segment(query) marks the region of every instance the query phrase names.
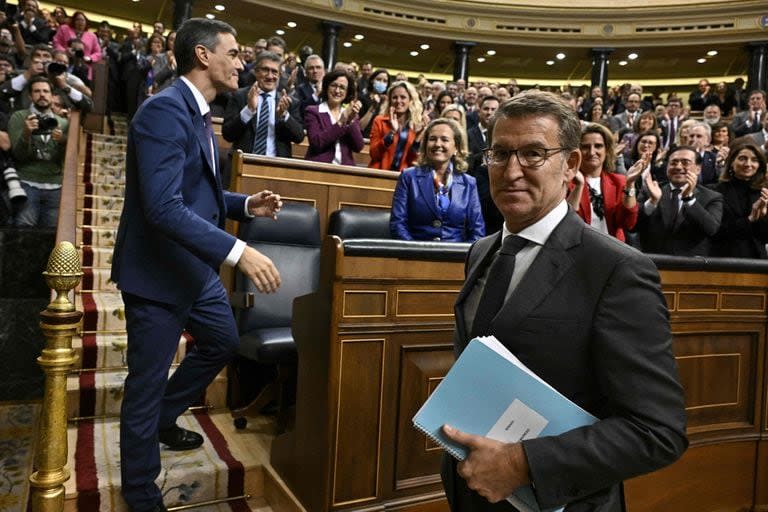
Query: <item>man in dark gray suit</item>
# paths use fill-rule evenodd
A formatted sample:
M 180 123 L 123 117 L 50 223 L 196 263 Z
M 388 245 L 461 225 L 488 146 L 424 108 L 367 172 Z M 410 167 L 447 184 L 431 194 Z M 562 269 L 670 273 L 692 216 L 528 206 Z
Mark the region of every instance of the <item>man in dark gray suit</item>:
M 661 187 L 648 175 L 645 180 L 645 188 L 648 192 L 639 198 L 640 207 L 637 226 L 642 248 L 644 252 L 687 256 L 709 256 L 711 251 L 711 239 L 718 231 L 722 220 L 723 198 L 721 194 L 698 183 L 701 171 L 702 157 L 692 146 L 678 146 L 668 155 L 667 174 L 669 183 Z
M 453 512 L 515 511 L 505 499 L 519 487 L 532 484 L 542 509 L 565 505 L 568 512 L 585 511 L 616 512 L 622 510 L 620 485 L 623 480 L 661 468 L 677 459 L 686 448 L 684 400 L 671 347 L 672 338 L 658 274 L 652 260 L 632 248 L 587 226 L 565 203 L 568 185 L 581 163 L 579 122 L 572 108 L 553 94 L 530 90 L 502 105 L 489 126 L 490 148 L 486 155 L 493 199 L 505 218 L 503 231 L 477 241 L 470 249 L 466 266 L 467 278 L 455 305 L 455 347 L 458 355 L 474 335 L 494 335 L 524 364 L 567 397 L 600 419 L 597 423 L 556 436 L 506 443 L 444 427 L 446 435 L 469 448 L 469 455 L 462 463 L 444 456 L 442 474 L 447 497 Z

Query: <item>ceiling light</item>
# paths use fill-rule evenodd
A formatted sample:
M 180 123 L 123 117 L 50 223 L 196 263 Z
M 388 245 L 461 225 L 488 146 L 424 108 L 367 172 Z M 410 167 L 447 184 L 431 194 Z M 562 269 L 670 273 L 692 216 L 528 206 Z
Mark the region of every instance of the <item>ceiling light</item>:
M 624 60 L 622 60 L 618 62 L 618 65 L 621 66 L 626 66 L 628 63 L 628 61 Z
M 131 0 L 135 3 L 136 3 L 140 1 L 141 0 Z
M 347 48 L 353 47 L 352 46 L 352 42 L 347 41 L 343 43 L 343 46 Z
M 288 21 L 286 25 L 290 28 L 295 28 L 297 25 L 297 23 L 292 21 Z
M 638 58 L 638 54 L 636 53 L 631 53 L 628 55 L 628 59 L 630 60 L 634 60 Z
M 214 6 L 214 9 L 220 12 L 221 12 L 225 10 L 225 6 L 221 4 L 218 4 Z
M 477 62 L 480 63 L 485 62 L 486 59 L 483 57 L 479 57 L 478 59 L 477 57 Z
M 215 15 L 211 13 L 207 13 L 209 14 L 206 14 L 206 18 L 210 20 L 211 20 L 215 19 Z
M 285 34 L 285 31 L 281 29 L 277 29 L 275 32 L 276 34 L 281 36 Z
M 492 56 L 496 55 L 496 51 L 494 50 L 487 50 L 485 55 Z
M 708 57 L 709 56 L 714 56 L 718 55 L 718 51 L 716 50 L 711 50 L 707 52 Z
M 698 61 L 697 62 L 701 64 L 708 62 L 706 58 L 700 58 L 696 60 Z
M 563 60 L 566 56 L 567 55 L 561 52 L 559 53 L 557 53 L 555 57 L 559 60 Z
M 428 50 L 430 49 L 430 45 L 428 44 L 421 44 L 420 47 L 423 50 Z
M 547 60 L 546 63 L 547 65 L 551 65 L 550 66 L 555 64 L 555 61 L 553 60 Z
M 411 56 L 415 56 L 414 57 L 419 55 L 419 52 L 414 50 L 415 51 L 411 51 L 410 54 Z
M 362 34 L 357 34 L 353 37 L 357 40 L 363 40 L 365 36 Z

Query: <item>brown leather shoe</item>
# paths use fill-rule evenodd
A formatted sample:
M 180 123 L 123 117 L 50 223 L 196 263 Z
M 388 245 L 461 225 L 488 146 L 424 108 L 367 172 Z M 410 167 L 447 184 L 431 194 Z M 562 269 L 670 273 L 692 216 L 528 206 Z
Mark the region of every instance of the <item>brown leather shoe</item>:
M 173 426 L 159 430 L 159 441 L 167 446 L 170 451 L 181 451 L 195 449 L 201 446 L 204 441 L 203 437 L 197 433 L 180 427 L 174 424 Z

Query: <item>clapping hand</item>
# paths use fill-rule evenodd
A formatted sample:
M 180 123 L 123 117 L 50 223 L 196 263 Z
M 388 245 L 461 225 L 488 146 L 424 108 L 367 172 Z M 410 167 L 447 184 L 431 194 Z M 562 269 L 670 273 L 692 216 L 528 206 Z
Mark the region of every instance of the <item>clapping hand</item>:
M 649 165 L 652 154 L 651 152 L 645 152 L 638 161 L 633 164 L 627 171 L 626 187 L 631 188 L 643 172 Z
M 651 202 L 655 207 L 658 203 L 661 198 L 662 194 L 661 188 L 656 180 L 653 179 L 652 173 L 648 172 L 645 176 L 645 184 L 649 194 Z
M 349 123 L 357 117 L 362 107 L 362 104 L 359 100 L 355 99 L 343 110 L 339 118 L 339 124 L 343 126 Z
M 278 119 L 282 117 L 289 110 L 292 100 L 292 99 L 283 88 L 277 107 L 277 115 Z
M 248 92 L 247 99 L 247 104 L 250 111 L 256 112 L 258 105 L 258 99 L 261 92 L 258 83 L 254 83 Z
M 277 216 L 283 204 L 280 195 L 267 190 L 265 190 L 256 194 L 249 196 L 247 202 L 248 210 L 250 214 L 259 217 L 271 217 L 277 220 Z
M 748 218 L 749 222 L 754 222 L 760 220 L 768 215 L 768 188 L 762 188 L 760 196 L 755 202 L 752 206 L 752 208 Z
M 400 128 L 396 112 L 394 107 L 390 107 L 389 112 L 390 123 L 391 123 L 393 131 L 397 132 L 401 129 Z

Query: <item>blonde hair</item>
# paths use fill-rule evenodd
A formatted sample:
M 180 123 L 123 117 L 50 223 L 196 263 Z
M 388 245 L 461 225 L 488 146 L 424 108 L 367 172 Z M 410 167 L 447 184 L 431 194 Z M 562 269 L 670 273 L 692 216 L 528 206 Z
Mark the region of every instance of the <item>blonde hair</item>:
M 431 131 L 435 126 L 442 125 L 446 125 L 450 127 L 453 133 L 456 152 L 453 158 L 453 166 L 454 172 L 464 172 L 469 168 L 466 160 L 468 153 L 467 139 L 464 131 L 458 123 L 452 119 L 442 118 L 437 118 L 429 123 L 425 129 L 423 141 L 419 148 L 419 154 L 417 164 L 421 166 L 432 165 L 427 156 L 427 141 Z
M 389 106 L 392 94 L 395 89 L 400 87 L 405 88 L 410 98 L 410 104 L 408 108 L 409 114 L 409 118 L 405 123 L 410 125 L 409 127 L 413 128 L 414 123 L 420 122 L 423 114 L 423 105 L 415 88 L 409 82 L 403 81 L 395 81 L 389 88 L 387 92 L 386 98 L 382 103 L 380 114 L 389 115 Z
M 466 123 L 466 115 L 464 107 L 458 104 L 454 103 L 446 107 L 440 114 L 440 118 L 447 118 L 446 114 L 454 111 L 459 113 L 460 117 L 459 125 L 463 130 L 466 135 L 467 130 Z

